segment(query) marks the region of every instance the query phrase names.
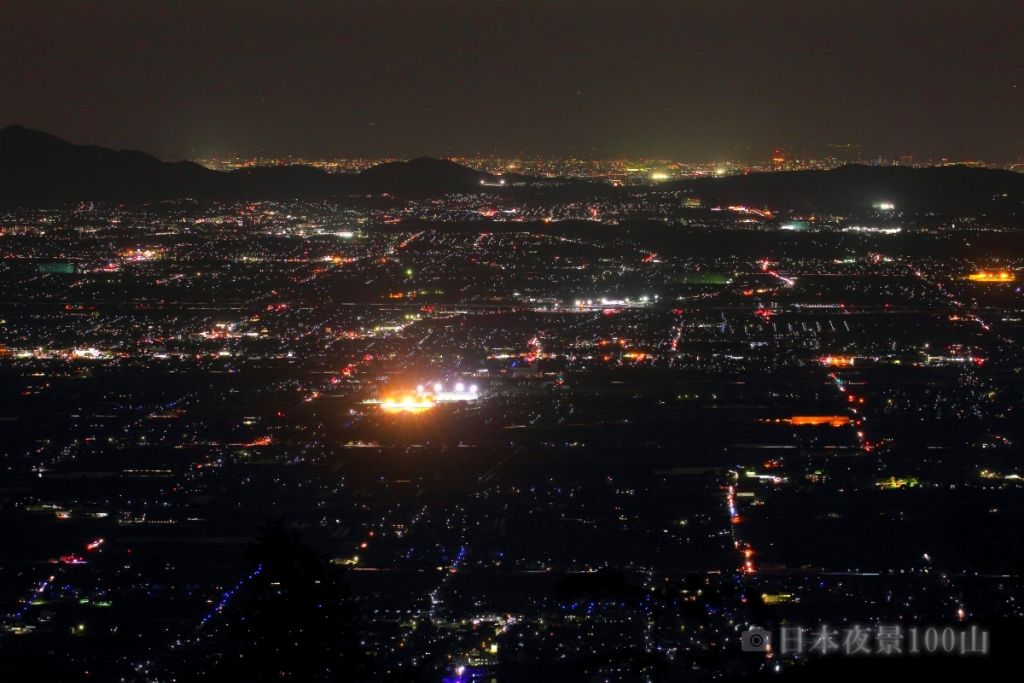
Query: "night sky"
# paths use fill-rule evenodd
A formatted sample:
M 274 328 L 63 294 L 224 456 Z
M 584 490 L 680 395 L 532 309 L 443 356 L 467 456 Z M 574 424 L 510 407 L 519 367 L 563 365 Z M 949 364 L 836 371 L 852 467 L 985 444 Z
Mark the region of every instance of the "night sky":
M 189 2 L 70 2 L 5 0 L 0 21 L 0 125 L 19 123 L 83 143 L 148 150 L 168 158 L 216 155 L 401 156 L 485 153 L 574 154 L 589 156 L 646 155 L 684 159 L 763 159 L 776 147 L 819 155 L 831 144 L 860 144 L 865 154 L 914 155 L 915 161 L 944 156 L 1005 162 L 1024 155 L 1024 8 L 1022 0 L 855 1 L 665 2 L 503 2 L 499 1 L 429 2 Z

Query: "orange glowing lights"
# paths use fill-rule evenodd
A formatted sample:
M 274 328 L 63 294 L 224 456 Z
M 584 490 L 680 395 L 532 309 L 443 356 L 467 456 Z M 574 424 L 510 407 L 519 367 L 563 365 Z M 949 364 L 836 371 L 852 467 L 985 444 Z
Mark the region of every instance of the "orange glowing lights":
M 387 413 L 405 413 L 418 414 L 434 408 L 435 404 L 432 399 L 421 396 L 417 396 L 407 395 L 400 398 L 387 398 L 382 401 L 380 405 L 382 410 Z
M 839 427 L 848 426 L 851 422 L 850 417 L 843 415 L 802 415 L 798 416 L 793 416 L 786 421 L 795 426 L 824 426 Z
M 968 275 L 967 279 L 973 282 L 984 283 L 1005 283 L 1014 282 L 1016 278 L 1015 274 L 1009 271 L 1003 270 L 998 272 L 992 271 L 980 271 Z

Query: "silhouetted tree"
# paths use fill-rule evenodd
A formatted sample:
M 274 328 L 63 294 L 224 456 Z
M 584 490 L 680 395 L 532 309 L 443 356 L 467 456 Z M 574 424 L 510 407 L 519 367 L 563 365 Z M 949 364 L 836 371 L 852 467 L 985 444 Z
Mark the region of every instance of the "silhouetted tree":
M 215 662 L 201 678 L 205 680 L 256 682 L 290 680 L 306 682 L 359 680 L 361 672 L 357 630 L 350 593 L 339 569 L 333 566 L 302 541 L 300 534 L 277 521 L 263 526 L 245 553 L 255 572 L 241 587 L 222 616 L 225 628 L 222 647 L 215 657 Z

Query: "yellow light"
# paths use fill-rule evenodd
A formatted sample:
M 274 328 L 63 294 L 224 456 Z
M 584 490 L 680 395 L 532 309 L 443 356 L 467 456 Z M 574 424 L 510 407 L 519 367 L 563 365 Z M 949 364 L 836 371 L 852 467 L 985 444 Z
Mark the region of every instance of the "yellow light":
M 973 282 L 985 283 L 1000 282 L 1011 282 L 1015 281 L 1015 274 L 1009 271 L 1004 270 L 999 272 L 981 271 L 969 274 L 966 278 Z
M 405 395 L 399 400 L 389 397 L 384 399 L 381 404 L 381 409 L 387 413 L 420 413 L 433 408 L 435 404 L 431 398 L 422 396 L 418 397 L 411 395 Z

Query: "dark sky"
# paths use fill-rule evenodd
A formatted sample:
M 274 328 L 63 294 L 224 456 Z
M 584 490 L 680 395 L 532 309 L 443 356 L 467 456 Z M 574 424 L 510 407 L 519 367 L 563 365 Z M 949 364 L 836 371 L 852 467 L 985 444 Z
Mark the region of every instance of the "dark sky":
M 1024 0 L 797 0 L 648 2 L 643 0 L 506 2 L 498 0 L 404 2 L 384 0 L 333 2 L 104 1 L 4 0 L 0 18 L 0 125 L 19 123 L 76 141 L 147 150 L 172 158 L 232 153 L 325 156 L 450 154 L 479 152 L 657 156 L 686 159 L 767 157 L 775 146 L 818 154 L 830 143 L 859 143 L 867 154 L 970 157 L 1002 162 L 1024 155 Z

